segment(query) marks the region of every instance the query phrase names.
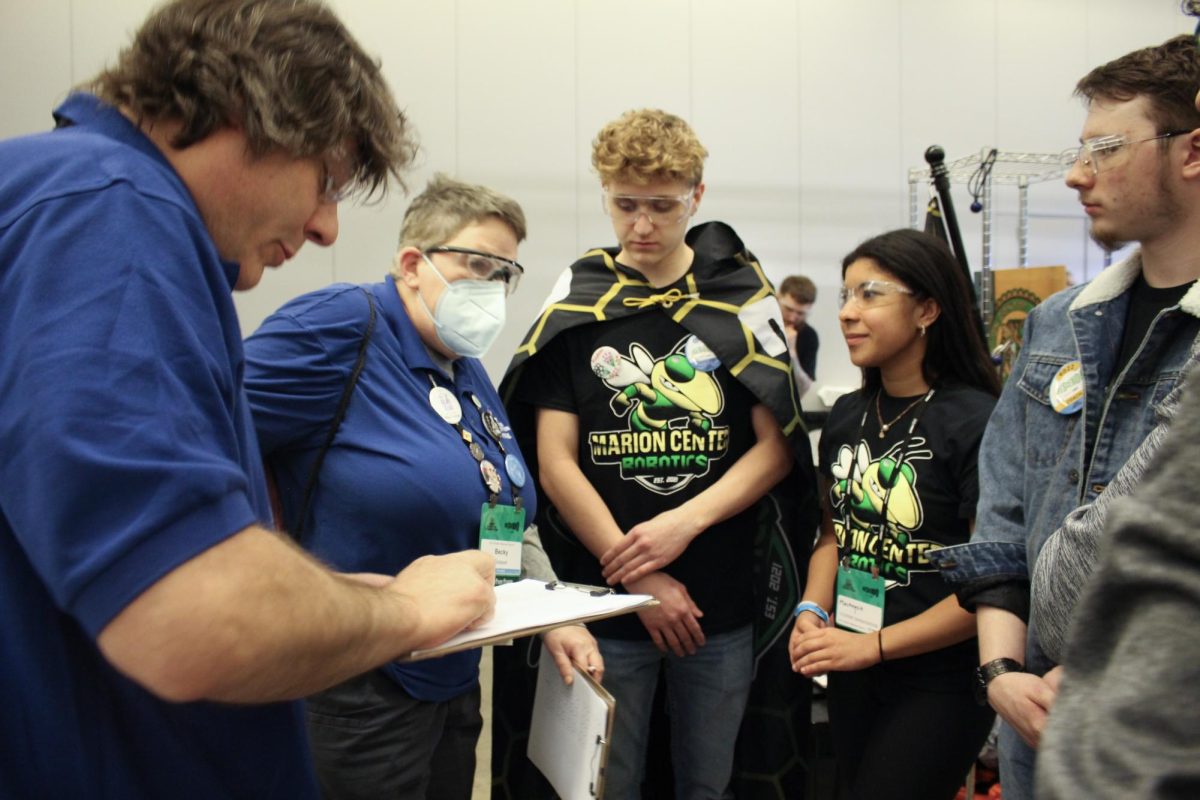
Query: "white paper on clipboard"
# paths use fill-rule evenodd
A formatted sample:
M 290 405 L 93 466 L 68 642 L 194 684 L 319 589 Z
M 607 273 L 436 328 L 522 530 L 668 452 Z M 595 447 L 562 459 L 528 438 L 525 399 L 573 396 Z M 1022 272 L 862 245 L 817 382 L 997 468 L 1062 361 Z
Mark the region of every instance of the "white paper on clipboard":
M 397 660 L 402 661 L 415 661 L 494 644 L 506 644 L 513 639 L 531 635 L 565 625 L 583 623 L 632 612 L 659 602 L 650 595 L 613 594 L 608 588 L 579 586 L 571 584 L 526 579 L 497 587 L 494 618 L 479 627 L 456 635 L 437 647 L 415 651 Z
M 604 795 L 604 776 L 612 732 L 615 699 L 589 675 L 577 669 L 572 686 L 566 686 L 551 655 L 543 646 L 541 655 L 527 751 L 528 757 L 540 770 L 563 800 L 594 800 Z

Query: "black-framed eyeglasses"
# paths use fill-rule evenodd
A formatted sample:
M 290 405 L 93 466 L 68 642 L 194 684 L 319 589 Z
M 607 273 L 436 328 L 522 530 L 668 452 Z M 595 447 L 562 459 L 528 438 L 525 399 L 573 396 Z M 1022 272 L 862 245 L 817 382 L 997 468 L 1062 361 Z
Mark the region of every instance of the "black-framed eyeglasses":
M 1124 148 L 1141 143 L 1172 138 L 1173 137 L 1192 133 L 1191 129 L 1170 131 L 1151 137 L 1131 141 L 1122 135 L 1106 135 L 1086 140 L 1079 147 L 1069 148 L 1061 153 L 1060 158 L 1064 171 L 1070 171 L 1078 162 L 1094 176 L 1115 163 L 1114 157 Z
M 439 253 L 448 253 L 462 256 L 461 262 L 470 272 L 475 280 L 499 280 L 504 283 L 506 295 L 511 295 L 516 289 L 524 272 L 524 268 L 517 261 L 473 249 L 444 245 L 427 248 L 425 254 Z

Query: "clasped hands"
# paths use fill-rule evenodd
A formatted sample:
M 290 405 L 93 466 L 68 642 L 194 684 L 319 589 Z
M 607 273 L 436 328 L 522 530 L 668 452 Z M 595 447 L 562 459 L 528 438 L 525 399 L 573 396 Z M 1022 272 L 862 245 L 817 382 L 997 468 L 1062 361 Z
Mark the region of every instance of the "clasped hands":
M 635 581 L 672 563 L 701 531 L 688 513 L 676 508 L 661 513 L 631 528 L 625 536 L 602 555 L 600 561 L 604 577 L 610 585 Z
M 602 555 L 600 561 L 604 577 L 610 585 L 623 584 L 630 592 L 651 595 L 659 601 L 659 605 L 638 611 L 639 618 L 650 634 L 655 645 L 663 652 L 669 651 L 680 657 L 693 654 L 706 642 L 699 621 L 703 613 L 690 596 L 684 584 L 660 570 L 674 561 L 701 531 L 692 520 L 691 516 L 677 508 L 665 511 L 646 521 L 634 526 L 621 540 Z
M 880 662 L 878 634 L 863 634 L 835 628 L 832 616 L 827 624 L 810 612 L 804 612 L 797 617 L 789 641 L 789 655 L 793 671 L 810 678 L 832 672 L 860 670 Z

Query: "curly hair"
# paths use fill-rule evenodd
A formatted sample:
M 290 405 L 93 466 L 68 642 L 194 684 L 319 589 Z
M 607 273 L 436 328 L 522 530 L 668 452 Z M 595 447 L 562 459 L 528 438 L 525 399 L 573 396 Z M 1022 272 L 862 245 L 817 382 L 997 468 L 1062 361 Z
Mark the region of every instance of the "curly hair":
M 679 117 L 657 109 L 631 110 L 603 127 L 593 142 L 592 165 L 605 185 L 618 181 L 644 185 L 661 180 L 680 180 L 695 186 L 702 181 L 704 161 L 708 154 L 687 122 Z
M 390 176 L 402 186 L 401 171 L 413 161 L 417 147 L 411 127 L 395 102 L 376 61 L 368 57 L 330 9 L 318 0 L 175 0 L 153 11 L 114 64 L 83 87 L 109 103 L 126 109 L 139 121 L 172 120 L 182 124 L 171 145 L 184 149 L 225 126 L 241 127 L 255 156 L 280 150 L 296 158 L 335 154 L 352 159 L 351 186 L 369 196 L 384 196 Z
M 496 217 L 511 228 L 518 242 L 526 238 L 526 220 L 521 206 L 513 199 L 488 187 L 457 181 L 442 173 L 436 173 L 422 192 L 413 199 L 405 213 L 400 233 L 399 248 L 414 247 L 423 250 L 444 244 L 466 227 L 490 217 Z
M 1149 117 L 1161 134 L 1171 130 L 1190 130 L 1200 127 L 1200 115 L 1195 106 L 1195 97 L 1200 84 L 1200 55 L 1195 37 L 1191 35 L 1178 35 L 1159 45 L 1134 51 L 1094 69 L 1078 82 L 1074 93 L 1090 103 L 1099 100 L 1125 102 L 1144 95 L 1150 103 Z

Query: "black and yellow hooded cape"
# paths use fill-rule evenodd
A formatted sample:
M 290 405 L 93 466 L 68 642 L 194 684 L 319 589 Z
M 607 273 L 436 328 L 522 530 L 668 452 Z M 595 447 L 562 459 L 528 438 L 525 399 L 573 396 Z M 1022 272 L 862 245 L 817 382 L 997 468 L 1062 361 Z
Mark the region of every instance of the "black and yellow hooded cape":
M 653 288 L 639 273 L 616 262 L 617 248 L 589 250 L 564 273 L 509 365 L 500 388 L 515 435 L 534 477 L 537 473 L 534 407 L 516 400 L 519 383 L 539 354 L 558 334 L 577 325 L 641 314 L 665 314 L 703 341 L 737 380 L 774 414 L 796 455 L 793 472 L 758 501 L 755 543 L 755 644 L 756 676 L 739 745 L 738 772 L 753 774 L 781 791 L 779 795 L 767 786 L 747 786 L 735 777 L 736 796 L 798 796 L 790 789 L 803 779 L 803 767 L 794 761 L 806 738 L 809 683 L 791 673 L 786 652 L 794 608 L 803 590 L 809 557 L 820 518 L 816 474 L 786 349 L 772 356 L 740 314 L 760 302 L 776 303 L 774 289 L 755 258 L 728 224 L 713 221 L 691 228 L 685 240 L 696 253 L 691 271 L 669 289 Z M 497 690 L 497 729 L 501 740 L 494 743 L 496 797 L 535 797 L 516 775 L 523 745 L 503 740 L 510 734 L 519 737 L 521 728 L 519 702 L 508 715 Z M 553 506 L 540 491 L 538 518 L 545 548 L 553 563 L 579 544 L 561 540 L 544 521 Z M 767 724 L 778 727 L 794 706 L 796 730 L 753 733 L 758 712 L 775 719 Z M 508 692 L 519 680 L 498 657 L 496 679 Z M 782 342 L 784 334 L 776 321 L 774 333 Z

